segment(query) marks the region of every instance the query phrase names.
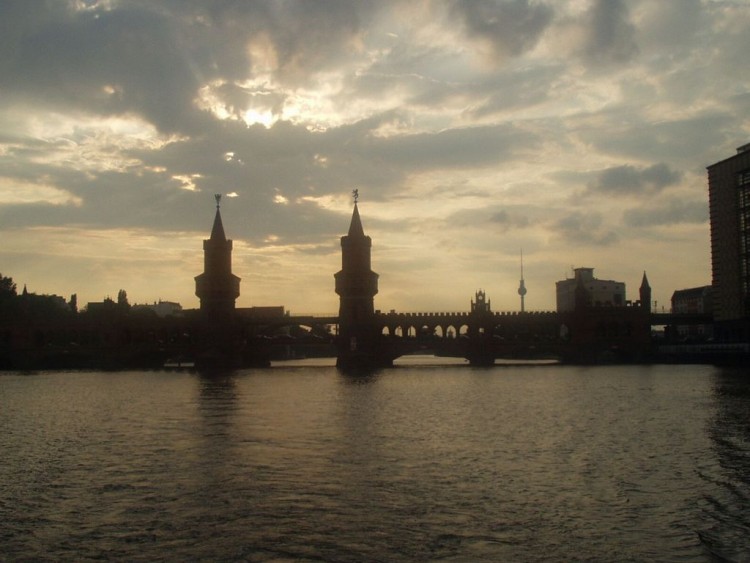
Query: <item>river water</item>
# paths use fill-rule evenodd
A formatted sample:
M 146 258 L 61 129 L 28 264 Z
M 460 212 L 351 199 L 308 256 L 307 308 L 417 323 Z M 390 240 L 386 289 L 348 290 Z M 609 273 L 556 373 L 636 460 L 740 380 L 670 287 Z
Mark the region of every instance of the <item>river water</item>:
M 702 366 L 604 366 L 510 365 L 479 369 L 422 358 L 367 377 L 346 377 L 331 366 L 305 362 L 205 377 L 191 372 L 44 372 L 29 374 L 0 373 L 0 560 L 61 560 L 436 561 L 746 561 L 750 560 L 750 375 L 745 371 Z

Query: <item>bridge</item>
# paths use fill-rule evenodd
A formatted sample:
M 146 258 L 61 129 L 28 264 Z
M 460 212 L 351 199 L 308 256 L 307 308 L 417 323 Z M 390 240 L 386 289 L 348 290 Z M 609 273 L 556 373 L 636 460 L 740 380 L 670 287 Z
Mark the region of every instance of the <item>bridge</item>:
M 651 333 L 652 325 L 707 324 L 713 321 L 704 315 L 680 315 L 650 312 L 651 290 L 645 275 L 640 291 L 640 300 L 620 306 L 595 306 L 583 285 L 576 288 L 575 310 L 564 312 L 494 312 L 483 290 L 476 292 L 466 312 L 383 312 L 374 308 L 374 298 L 378 291 L 379 276 L 371 270 L 371 238 L 364 234 L 356 198 L 348 233 L 341 238 L 342 269 L 334 275 L 335 289 L 340 299 L 339 315 L 335 316 L 289 316 L 241 321 L 241 340 L 246 349 L 257 355 L 278 353 L 278 347 L 300 345 L 309 351 L 317 342 L 319 351 L 333 350 L 337 357 L 337 366 L 346 369 L 389 367 L 396 358 L 407 354 L 422 353 L 465 358 L 473 365 L 489 365 L 499 358 L 555 358 L 568 362 L 647 361 L 653 352 Z M 218 300 L 210 301 L 211 295 L 201 296 L 198 285 L 196 291 L 209 317 L 222 318 L 222 303 L 232 299 L 235 291 L 229 269 L 225 268 L 222 288 Z M 226 256 L 218 262 L 228 263 L 226 240 L 215 242 L 206 241 L 205 250 L 222 249 Z M 301 326 L 311 327 L 297 340 L 278 331 Z M 223 235 L 217 206 L 218 230 L 215 223 L 212 237 L 217 230 Z
M 344 368 L 391 366 L 394 359 L 404 354 L 430 350 L 439 355 L 464 357 L 475 365 L 488 365 L 503 357 L 555 357 L 567 361 L 632 361 L 645 360 L 651 352 L 651 327 L 654 320 L 650 311 L 651 291 L 645 276 L 640 291 L 640 301 L 616 307 L 596 307 L 582 283 L 576 289 L 574 310 L 567 312 L 493 312 L 484 292 L 478 290 L 467 312 L 384 313 L 374 309 L 374 298 L 378 291 L 379 276 L 371 270 L 371 238 L 364 234 L 356 199 L 348 234 L 341 238 L 342 269 L 335 274 L 335 289 L 340 298 L 337 350 L 337 365 Z
M 401 355 L 420 353 L 466 358 L 472 365 L 491 365 L 497 358 L 556 358 L 565 362 L 648 361 L 653 353 L 652 326 L 665 325 L 712 324 L 710 316 L 650 312 L 651 292 L 644 274 L 639 301 L 618 306 L 596 306 L 581 283 L 576 289 L 574 310 L 562 312 L 495 312 L 483 291 L 476 292 L 465 312 L 382 312 L 373 306 L 380 276 L 371 270 L 371 238 L 364 234 L 356 199 L 347 235 L 341 237 L 342 267 L 334 276 L 334 288 L 339 297 L 338 315 L 289 315 L 280 307 L 234 308 L 241 280 L 231 272 L 232 241 L 225 237 L 217 200 L 216 214 L 210 238 L 204 241 L 204 272 L 194 278 L 201 309 L 185 312 L 185 316 L 162 319 L 124 312 L 113 304 L 111 310 L 93 311 L 58 319 L 47 318 L 24 323 L 0 318 L 0 368 L 159 367 L 169 360 L 188 361 L 204 366 L 238 367 L 268 365 L 271 359 L 302 355 L 336 355 L 337 365 L 344 369 L 375 368 L 391 365 Z

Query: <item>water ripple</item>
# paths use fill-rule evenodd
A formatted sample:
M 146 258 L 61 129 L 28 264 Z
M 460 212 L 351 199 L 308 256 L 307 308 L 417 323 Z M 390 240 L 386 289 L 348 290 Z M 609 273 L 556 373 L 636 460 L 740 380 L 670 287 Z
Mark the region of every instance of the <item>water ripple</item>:
M 351 380 L 326 367 L 249 370 L 211 379 L 185 373 L 45 373 L 24 377 L 8 374 L 0 376 L 0 448 L 5 458 L 0 467 L 0 538 L 6 558 L 42 561 L 112 559 L 116 560 L 379 561 L 537 561 L 750 560 L 750 435 L 747 379 L 706 366 L 573 368 L 553 366 L 475 370 L 448 366 L 402 367 L 365 380 Z

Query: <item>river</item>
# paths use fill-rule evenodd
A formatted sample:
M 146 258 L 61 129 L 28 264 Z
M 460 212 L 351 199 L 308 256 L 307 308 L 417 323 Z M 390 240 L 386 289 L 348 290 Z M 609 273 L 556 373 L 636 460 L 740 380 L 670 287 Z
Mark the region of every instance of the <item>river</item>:
M 420 357 L 370 376 L 346 377 L 325 362 L 296 362 L 205 377 L 191 372 L 76 372 L 0 373 L 0 560 L 35 560 L 388 561 L 750 561 L 750 373 L 707 366 L 617 366 L 501 365 L 482 369 Z

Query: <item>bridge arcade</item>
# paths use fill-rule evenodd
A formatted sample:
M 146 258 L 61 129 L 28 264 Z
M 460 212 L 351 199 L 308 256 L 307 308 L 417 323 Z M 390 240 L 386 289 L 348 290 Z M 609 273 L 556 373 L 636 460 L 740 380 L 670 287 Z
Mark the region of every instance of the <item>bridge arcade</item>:
M 335 274 L 336 292 L 340 297 L 338 350 L 337 365 L 344 368 L 391 366 L 394 359 L 405 354 L 423 352 L 467 358 L 472 365 L 490 365 L 498 358 L 553 357 L 570 361 L 631 360 L 646 357 L 650 352 L 650 289 L 645 273 L 640 290 L 641 301 L 619 307 L 598 307 L 593 305 L 584 287 L 577 288 L 576 309 L 570 312 L 493 312 L 484 291 L 478 290 L 468 312 L 384 313 L 374 309 L 374 297 L 377 293 L 378 275 L 371 270 L 371 238 L 365 235 L 356 199 L 348 234 L 341 239 L 342 253 L 342 270 Z

